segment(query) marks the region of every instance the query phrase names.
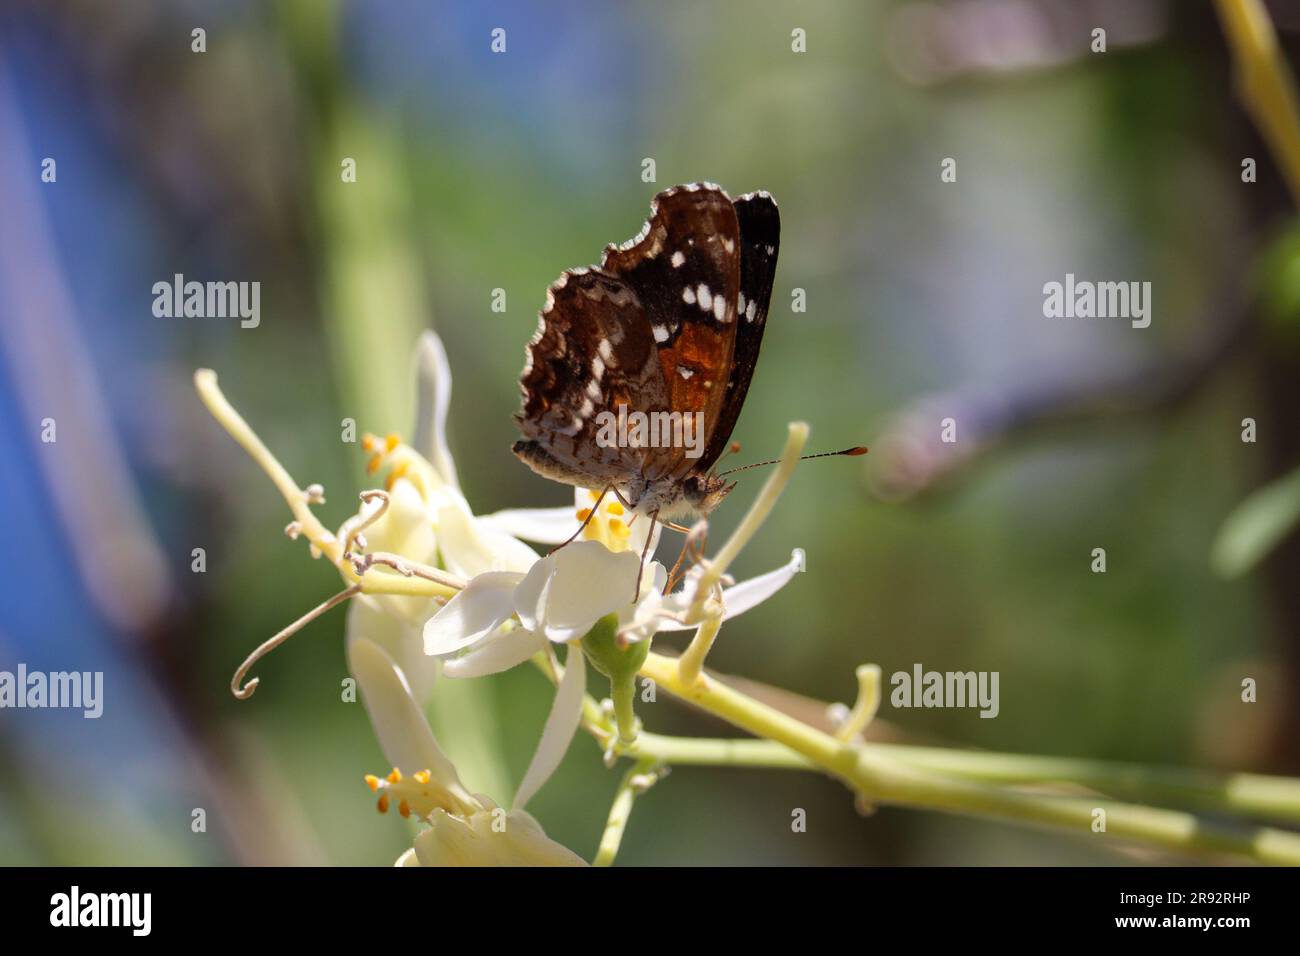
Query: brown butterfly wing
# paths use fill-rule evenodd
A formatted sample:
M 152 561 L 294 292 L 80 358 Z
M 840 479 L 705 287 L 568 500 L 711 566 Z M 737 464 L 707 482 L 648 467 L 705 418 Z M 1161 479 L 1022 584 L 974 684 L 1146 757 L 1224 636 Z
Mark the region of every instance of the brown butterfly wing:
M 601 267 L 623 279 L 643 304 L 671 412 L 703 415 L 705 448 L 722 411 L 727 392 L 726 384 L 737 328 L 737 299 L 740 281 L 740 229 L 735 207 L 725 191 L 708 183 L 674 187 L 659 194 L 652 203 L 652 214 L 639 235 L 628 243 L 606 248 Z M 670 475 L 681 477 L 693 470 L 699 460 L 687 457 L 687 447 L 659 448 L 642 476 L 652 481 Z
M 734 203 L 740 231 L 740 265 L 735 338 L 729 373 L 719 416 L 707 439 L 707 445 L 694 470 L 698 473 L 707 472 L 726 448 L 739 417 L 757 364 L 773 288 L 780 238 L 780 218 L 777 205 L 768 192 L 760 191 L 737 198 Z

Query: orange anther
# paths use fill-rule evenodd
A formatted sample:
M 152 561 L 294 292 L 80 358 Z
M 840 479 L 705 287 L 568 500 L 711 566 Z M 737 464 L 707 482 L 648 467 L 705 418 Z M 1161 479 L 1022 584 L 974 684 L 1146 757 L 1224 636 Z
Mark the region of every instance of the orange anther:
M 389 807 L 389 798 L 387 794 L 381 794 L 377 802 L 377 809 L 381 814 L 386 813 Z
M 381 466 L 383 458 L 383 454 L 375 454 L 367 462 L 366 470 L 368 474 L 373 474 L 377 472 Z
M 605 506 L 608 514 L 617 516 L 625 513 L 624 507 L 616 501 L 614 501 Z
M 402 778 L 402 774 L 398 768 L 394 768 L 387 777 L 387 781 L 391 784 L 397 784 L 401 782 Z
M 390 453 L 396 449 L 401 442 L 400 436 L 395 433 L 390 433 L 385 437 L 386 450 Z
M 415 781 L 423 785 L 427 785 L 431 779 L 431 772 L 427 769 L 414 773 L 412 776 Z
M 580 521 L 586 521 L 591 515 L 591 508 L 583 508 L 577 511 L 577 519 Z
M 391 490 L 396 481 L 407 473 L 409 466 L 408 462 L 403 461 L 394 466 L 386 481 L 386 489 Z
M 381 782 L 379 778 L 372 774 L 366 774 L 364 780 L 373 792 L 377 792 L 379 790 Z
M 409 804 L 406 800 L 401 800 L 398 807 L 400 815 L 404 818 L 409 818 L 411 811 Z

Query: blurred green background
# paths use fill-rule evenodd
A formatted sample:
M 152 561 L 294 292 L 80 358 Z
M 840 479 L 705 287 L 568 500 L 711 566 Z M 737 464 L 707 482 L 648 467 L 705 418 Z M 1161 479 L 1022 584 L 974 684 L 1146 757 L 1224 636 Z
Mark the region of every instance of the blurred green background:
M 194 367 L 214 367 L 227 394 L 299 481 L 326 485 L 325 523 L 336 526 L 367 484 L 361 451 L 338 440 L 343 417 L 372 432 L 411 431 L 410 348 L 424 327 L 442 335 L 455 373 L 450 438 L 473 510 L 568 503 L 572 492 L 536 477 L 510 455 L 523 351 L 550 281 L 636 233 L 659 189 L 709 179 L 735 193 L 767 188 L 783 212 L 782 247 L 765 347 L 737 433 L 747 461 L 778 452 L 788 420 L 808 420 L 816 450 L 870 443 L 872 456 L 805 465 L 734 573 L 749 577 L 805 548 L 809 570 L 765 607 L 725 627 L 709 666 L 804 695 L 802 715 L 853 697 L 855 665 L 1001 672 L 1001 713 L 881 710 L 890 739 L 1212 768 L 1300 773 L 1300 594 L 1294 538 L 1248 574 L 1227 581 L 1211 572 L 1210 549 L 1225 518 L 1248 493 L 1297 462 L 1300 365 L 1292 312 L 1253 290 L 1286 284 L 1291 255 L 1267 257 L 1293 206 L 1233 94 L 1226 47 L 1209 3 L 1095 2 L 531 4 L 6 1 L 0 14 L 1 303 L 4 515 L 11 551 L 0 629 L 0 666 L 104 669 L 109 698 L 100 722 L 52 712 L 0 713 L 0 863 L 390 863 L 411 842 L 408 824 L 376 813 L 361 774 L 386 770 L 361 706 L 341 703 L 344 613 L 327 616 L 259 666 L 262 693 L 241 704 L 227 690 L 231 672 L 248 650 L 337 589 L 336 573 L 281 535 L 287 511 L 268 481 L 205 413 L 189 384 Z M 680 768 L 636 803 L 620 864 L 988 864 L 1125 862 L 1078 839 L 895 809 L 860 818 L 840 784 L 801 773 Z M 471 785 L 506 800 L 527 765 L 553 692 L 534 670 L 448 688 L 432 718 Z M 552 837 L 591 858 L 618 778 L 584 736 L 530 807 Z M 262 324 L 153 317 L 151 286 L 174 275 L 262 282 Z M 1044 319 L 1041 286 L 1066 275 L 1153 283 L 1154 322 Z M 907 416 L 956 417 L 962 439 L 989 451 L 952 465 Z M 728 730 L 660 696 L 641 715 L 656 732 L 718 735 Z M 715 541 L 734 526 L 762 479 L 749 476 L 714 518 Z M 59 457 L 34 438 L 48 407 L 60 415 Z M 1243 676 L 1259 680 L 1259 703 L 1239 703 Z M 1300 19 L 1272 5 L 1288 45 Z M 57 183 L 38 180 L 45 156 L 58 158 Z M 1241 182 L 1242 157 L 1258 159 L 1258 182 Z M 1242 418 L 1258 420 L 1258 443 L 1240 441 Z M 1107 574 L 1090 573 L 1094 547 L 1107 549 Z M 793 807 L 808 810 L 808 832 L 791 833 Z M 190 573 L 193 547 L 206 548 L 207 573 Z M 356 159 L 357 183 L 340 181 L 342 158 Z M 207 833 L 191 832 L 193 808 L 207 809 Z M 1089 50 L 1096 26 L 1107 29 L 1107 52 Z M 957 159 L 957 182 L 939 181 L 946 157 Z M 791 51 L 792 29 L 806 30 L 807 53 Z M 506 30 L 506 53 L 489 49 L 495 27 Z M 506 290 L 507 312 L 490 310 L 494 288 Z M 790 310 L 794 288 L 806 290 L 807 312 Z

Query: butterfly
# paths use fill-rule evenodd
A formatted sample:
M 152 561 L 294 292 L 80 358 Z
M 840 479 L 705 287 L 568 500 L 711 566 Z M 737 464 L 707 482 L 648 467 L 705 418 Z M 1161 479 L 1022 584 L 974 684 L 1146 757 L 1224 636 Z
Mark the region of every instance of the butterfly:
M 603 492 L 613 489 L 625 504 L 656 519 L 712 511 L 735 486 L 713 472 L 737 422 L 756 367 L 774 281 L 780 234 L 780 215 L 771 194 L 761 190 L 733 199 L 716 184 L 679 185 L 657 194 L 641 232 L 628 242 L 606 247 L 599 266 L 566 270 L 549 288 L 521 378 L 523 405 L 515 419 L 523 436 L 512 451 L 536 473 L 559 482 Z M 609 426 L 633 422 L 630 436 Z

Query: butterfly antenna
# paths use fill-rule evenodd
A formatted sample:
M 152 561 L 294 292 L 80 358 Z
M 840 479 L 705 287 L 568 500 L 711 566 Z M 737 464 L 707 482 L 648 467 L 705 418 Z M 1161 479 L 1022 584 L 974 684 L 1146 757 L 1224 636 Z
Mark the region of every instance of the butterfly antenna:
M 864 446 L 856 446 L 847 449 L 831 452 L 817 453 L 803 456 L 798 460 L 803 461 L 819 458 L 841 456 L 856 457 L 868 453 L 868 448 Z M 782 459 L 774 459 L 746 465 L 719 473 L 718 478 L 755 468 L 762 467 L 779 463 Z
M 716 469 L 720 463 L 730 456 L 739 453 L 741 446 L 740 441 L 733 441 L 715 462 L 709 472 L 716 474 Z

